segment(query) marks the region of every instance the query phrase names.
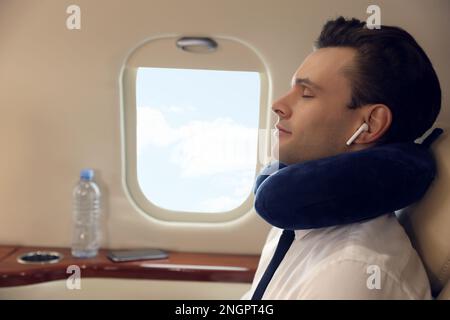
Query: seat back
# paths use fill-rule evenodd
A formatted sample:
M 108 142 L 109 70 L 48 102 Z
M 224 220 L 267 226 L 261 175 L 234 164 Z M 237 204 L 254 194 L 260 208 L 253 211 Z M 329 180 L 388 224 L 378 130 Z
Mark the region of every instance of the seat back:
M 409 236 L 414 247 L 424 263 L 430 282 L 433 296 L 439 299 L 450 299 L 450 189 L 450 138 L 448 135 L 449 128 L 444 128 L 444 131 L 431 146 L 433 152 L 437 163 L 437 175 L 424 197 L 420 201 L 397 212 L 400 221 Z

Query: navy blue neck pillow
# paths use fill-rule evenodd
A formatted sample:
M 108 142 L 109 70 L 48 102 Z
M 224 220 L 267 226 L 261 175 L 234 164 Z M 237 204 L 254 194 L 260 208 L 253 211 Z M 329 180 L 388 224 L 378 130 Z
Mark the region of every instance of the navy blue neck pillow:
M 279 228 L 291 230 L 317 228 L 353 223 L 372 218 L 406 207 L 422 198 L 436 175 L 436 163 L 430 147 L 431 143 L 444 131 L 437 127 L 422 143 L 408 142 L 385 144 L 358 151 L 350 152 L 315 160 L 288 165 L 278 162 L 271 163 L 263 169 L 256 179 L 254 190 L 255 195 L 254 206 L 258 214 L 270 224 Z

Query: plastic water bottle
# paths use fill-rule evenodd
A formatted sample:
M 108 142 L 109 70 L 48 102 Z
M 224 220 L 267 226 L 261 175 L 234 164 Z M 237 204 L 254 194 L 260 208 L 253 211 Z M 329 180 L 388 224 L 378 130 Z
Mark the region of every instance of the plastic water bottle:
M 83 169 L 80 174 L 80 179 L 74 188 L 73 193 L 73 224 L 74 222 L 72 245 L 72 256 L 80 258 L 88 258 L 96 256 L 99 248 L 101 235 L 100 224 L 100 213 L 101 215 L 100 200 L 101 194 L 98 185 L 93 181 L 94 175 L 94 171 L 91 169 Z

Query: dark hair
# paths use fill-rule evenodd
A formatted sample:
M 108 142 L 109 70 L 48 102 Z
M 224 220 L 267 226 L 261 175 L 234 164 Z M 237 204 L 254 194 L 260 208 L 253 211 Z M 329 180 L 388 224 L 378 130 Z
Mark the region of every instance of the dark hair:
M 423 135 L 434 123 L 440 111 L 441 105 L 441 91 L 439 81 L 431 62 L 423 50 L 409 33 L 399 27 L 383 26 L 379 29 L 368 29 L 364 23 L 357 19 L 346 20 L 342 16 L 336 19 L 329 21 L 325 24 L 315 44 L 316 49 L 331 47 L 348 47 L 356 49 L 357 53 L 354 65 L 344 68 L 343 73 L 349 77 L 352 85 L 352 96 L 348 108 L 356 108 L 364 105 L 380 103 L 384 104 L 390 109 L 393 116 L 392 122 L 390 127 L 377 144 L 394 142 L 413 141 Z

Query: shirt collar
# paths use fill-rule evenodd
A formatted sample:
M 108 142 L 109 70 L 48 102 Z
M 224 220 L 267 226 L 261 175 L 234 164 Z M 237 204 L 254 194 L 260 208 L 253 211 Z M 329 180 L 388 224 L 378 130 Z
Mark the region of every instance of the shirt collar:
M 297 229 L 299 230 L 294 230 L 295 232 L 295 240 L 299 240 L 304 238 L 307 234 L 314 230 L 315 229 Z
M 299 230 L 294 230 L 295 234 L 295 240 L 298 240 L 303 239 L 307 234 L 316 229 L 297 229 Z M 361 222 L 357 222 L 354 224 L 359 224 L 367 222 L 371 220 L 370 218 L 370 220 L 366 220 Z M 386 213 L 386 214 L 395 216 L 395 211 L 391 212 Z M 320 229 L 324 229 L 329 228 L 331 227 L 326 227 L 322 228 L 318 228 Z M 341 227 L 339 226 L 334 226 L 337 227 Z M 317 228 L 316 230 L 318 230 Z

